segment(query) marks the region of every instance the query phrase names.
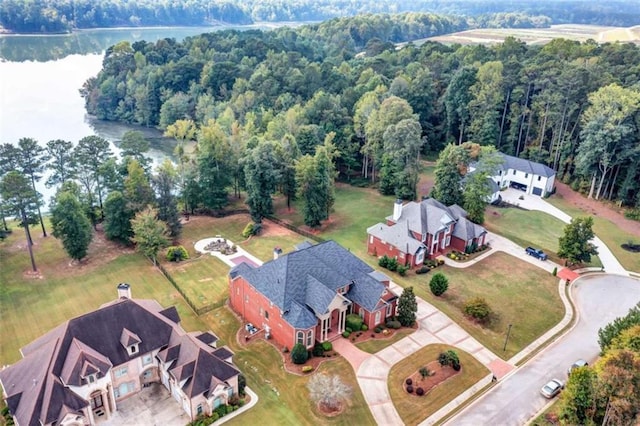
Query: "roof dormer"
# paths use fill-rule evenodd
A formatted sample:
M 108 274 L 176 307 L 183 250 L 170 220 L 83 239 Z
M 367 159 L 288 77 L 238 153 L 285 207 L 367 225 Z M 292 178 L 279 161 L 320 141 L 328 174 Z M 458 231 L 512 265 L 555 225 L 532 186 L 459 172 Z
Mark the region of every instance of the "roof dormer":
M 121 334 L 120 342 L 125 349 L 126 349 L 129 356 L 133 356 L 139 352 L 139 344 L 142 342 L 138 335 L 125 328 L 124 328 Z

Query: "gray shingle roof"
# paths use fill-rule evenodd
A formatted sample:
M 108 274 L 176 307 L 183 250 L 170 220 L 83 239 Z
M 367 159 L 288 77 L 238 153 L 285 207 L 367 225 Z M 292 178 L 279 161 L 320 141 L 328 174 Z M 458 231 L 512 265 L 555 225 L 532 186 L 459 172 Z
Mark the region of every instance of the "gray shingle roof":
M 367 229 L 367 233 L 376 237 L 383 241 L 391 244 L 396 247 L 400 248 L 403 252 L 415 254 L 420 248 L 425 246 L 421 242 L 412 237 L 406 227 L 406 223 L 391 226 L 381 223 L 372 226 Z
M 505 170 L 512 169 L 526 173 L 530 173 L 546 177 L 550 177 L 556 174 L 554 170 L 543 164 L 501 153 L 503 160 L 502 169 Z
M 283 318 L 295 328 L 309 328 L 318 322 L 311 309 L 323 312 L 336 294 L 337 290 L 353 282 L 352 289 L 358 287 L 353 293 L 355 298 L 348 297 L 368 310 L 372 310 L 384 291 L 384 285 L 372 277 L 368 275 L 373 269 L 350 252 L 333 241 L 328 241 L 286 254 L 255 269 L 245 268 L 240 271 L 236 269 L 234 277 L 240 275 L 258 291 L 283 311 Z
M 468 241 L 475 238 L 479 237 L 487 232 L 482 226 L 476 224 L 465 218 L 460 218 L 455 227 L 452 235 L 465 241 Z

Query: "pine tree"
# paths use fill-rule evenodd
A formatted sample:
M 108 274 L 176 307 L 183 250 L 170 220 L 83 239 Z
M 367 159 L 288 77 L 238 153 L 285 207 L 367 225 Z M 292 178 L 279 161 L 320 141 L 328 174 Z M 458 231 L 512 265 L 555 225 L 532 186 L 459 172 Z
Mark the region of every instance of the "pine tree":
M 54 205 L 51 210 L 51 220 L 53 228 L 53 236 L 62 240 L 64 249 L 71 258 L 79 261 L 87 255 L 88 249 L 93 236 L 91 223 L 84 212 L 83 207 L 75 195 L 69 192 L 64 191 L 57 193 Z
M 404 326 L 411 326 L 415 323 L 416 319 L 417 307 L 417 303 L 415 295 L 413 291 L 413 287 L 406 287 L 403 291 L 399 299 L 398 304 L 398 319 L 400 323 Z

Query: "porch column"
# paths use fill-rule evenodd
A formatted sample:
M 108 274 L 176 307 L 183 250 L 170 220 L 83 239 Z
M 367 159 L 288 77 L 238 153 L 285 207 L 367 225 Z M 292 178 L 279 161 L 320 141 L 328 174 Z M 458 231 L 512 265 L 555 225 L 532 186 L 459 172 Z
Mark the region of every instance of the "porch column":
M 339 312 L 338 330 L 339 334 L 342 334 L 344 332 L 345 328 L 345 322 L 346 314 L 345 316 L 346 311 L 345 309 L 341 309 Z
M 106 417 L 108 420 L 111 416 L 111 408 L 109 403 L 108 390 L 103 390 L 105 391 L 101 392 L 101 396 L 103 400 L 103 406 L 105 410 Z

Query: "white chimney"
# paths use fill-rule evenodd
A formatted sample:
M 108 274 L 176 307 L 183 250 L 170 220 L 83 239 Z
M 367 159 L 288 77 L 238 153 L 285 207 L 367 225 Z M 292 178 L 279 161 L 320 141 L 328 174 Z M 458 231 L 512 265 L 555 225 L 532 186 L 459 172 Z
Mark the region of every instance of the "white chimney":
M 273 259 L 275 260 L 279 258 L 279 257 L 282 253 L 283 252 L 281 248 L 279 247 L 275 247 L 273 251 Z
M 129 284 L 125 283 L 121 283 L 117 285 L 118 294 L 118 298 L 124 298 L 131 299 L 131 289 Z
M 402 213 L 403 204 L 401 199 L 397 199 L 394 204 L 393 216 L 392 217 L 393 221 L 398 221 Z

